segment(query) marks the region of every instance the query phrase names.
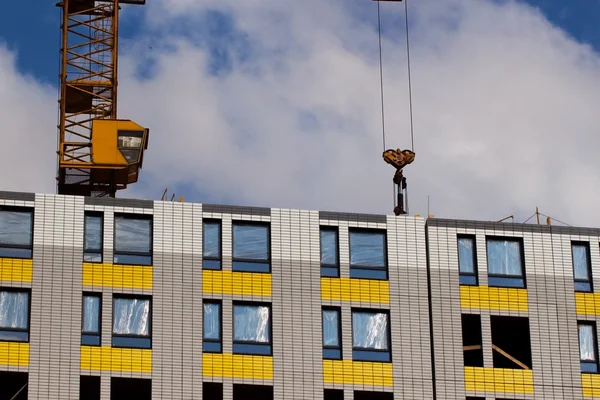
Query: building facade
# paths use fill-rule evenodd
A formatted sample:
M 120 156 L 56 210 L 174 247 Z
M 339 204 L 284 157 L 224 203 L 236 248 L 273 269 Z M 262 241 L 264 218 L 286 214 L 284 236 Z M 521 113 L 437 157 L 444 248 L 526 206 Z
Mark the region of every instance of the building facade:
M 320 399 L 578 399 L 600 397 L 594 271 L 600 267 L 600 230 L 422 218 L 137 200 L 0 192 L 0 400 L 10 398 L 21 389 L 18 399 Z

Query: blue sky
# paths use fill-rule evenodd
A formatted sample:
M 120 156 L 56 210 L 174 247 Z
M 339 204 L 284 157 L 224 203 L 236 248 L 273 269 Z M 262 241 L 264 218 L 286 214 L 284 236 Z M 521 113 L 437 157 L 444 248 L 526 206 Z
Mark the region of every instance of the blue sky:
M 120 35 L 119 118 L 129 118 L 150 129 L 150 143 L 139 182 L 118 196 L 158 199 L 165 187 L 190 201 L 341 211 L 391 213 L 391 168 L 381 160 L 381 118 L 375 4 L 367 0 L 150 0 L 145 7 L 123 6 Z M 574 224 L 600 224 L 600 210 L 591 217 L 586 210 L 596 210 L 594 199 L 600 197 L 600 160 L 593 149 L 600 147 L 597 113 L 600 95 L 600 0 L 429 0 L 411 2 L 411 38 L 416 162 L 407 168 L 412 212 L 425 214 L 428 196 L 433 214 L 446 217 L 499 219 L 511 214 L 528 218 L 538 205 L 543 213 Z M 0 176 L 0 189 L 54 193 L 60 15 L 54 1 L 9 2 L 0 16 L 0 119 L 3 123 L 0 169 L 14 171 Z M 410 147 L 406 62 L 402 5 L 382 2 L 387 147 Z

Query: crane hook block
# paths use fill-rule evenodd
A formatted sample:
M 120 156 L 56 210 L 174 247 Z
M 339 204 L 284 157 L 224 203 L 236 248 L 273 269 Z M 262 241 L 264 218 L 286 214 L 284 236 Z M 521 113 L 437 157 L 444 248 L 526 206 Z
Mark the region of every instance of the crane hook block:
M 389 149 L 383 152 L 383 158 L 385 162 L 393 166 L 398 170 L 400 170 L 406 166 L 414 161 L 415 157 L 415 153 L 410 150 L 403 150 L 399 149 L 395 150 Z

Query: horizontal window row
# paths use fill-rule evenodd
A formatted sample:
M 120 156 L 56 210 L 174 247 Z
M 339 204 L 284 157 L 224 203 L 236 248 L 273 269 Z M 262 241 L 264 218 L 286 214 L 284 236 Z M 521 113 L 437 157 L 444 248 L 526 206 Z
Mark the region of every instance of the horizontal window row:
M 389 311 L 385 310 L 357 309 L 351 309 L 352 360 L 359 361 L 391 362 L 391 345 L 389 317 Z M 322 311 L 323 359 L 343 359 L 342 342 L 341 308 L 337 307 L 324 307 Z
M 490 286 L 522 288 L 526 287 L 523 242 L 521 238 L 486 237 L 486 246 L 488 281 Z M 478 271 L 475 235 L 458 235 L 457 241 L 458 247 L 459 275 L 461 285 L 478 285 Z M 579 242 L 573 241 L 571 245 L 571 249 L 575 291 L 589 292 L 593 290 L 589 242 Z

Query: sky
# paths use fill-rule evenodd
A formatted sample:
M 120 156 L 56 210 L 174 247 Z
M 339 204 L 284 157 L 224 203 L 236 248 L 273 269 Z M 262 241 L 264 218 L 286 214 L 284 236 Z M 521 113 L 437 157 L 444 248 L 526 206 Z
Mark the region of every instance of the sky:
M 393 206 L 392 184 L 393 168 L 382 161 L 382 131 L 376 3 L 370 0 L 304 0 L 300 2 L 271 0 L 148 0 L 145 7 L 123 5 L 120 33 L 119 83 L 119 118 L 130 119 L 150 129 L 150 140 L 139 182 L 117 195 L 121 197 L 159 199 L 164 189 L 195 202 L 391 214 Z M 431 214 L 443 218 L 498 220 L 512 214 L 519 223 L 531 216 L 537 205 L 542 213 L 575 226 L 600 226 L 600 211 L 595 203 L 600 194 L 599 128 L 600 74 L 600 0 L 408 0 L 409 15 L 415 162 L 406 168 L 410 214 Z M 0 169 L 0 189 L 55 193 L 59 48 L 59 10 L 52 1 L 27 0 L 10 3 L 0 17 Z M 411 148 L 404 9 L 401 3 L 381 2 L 386 148 Z

